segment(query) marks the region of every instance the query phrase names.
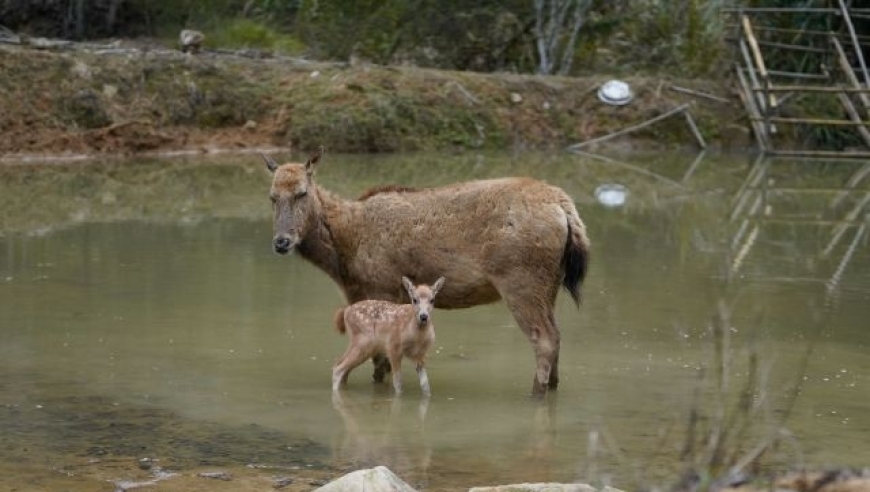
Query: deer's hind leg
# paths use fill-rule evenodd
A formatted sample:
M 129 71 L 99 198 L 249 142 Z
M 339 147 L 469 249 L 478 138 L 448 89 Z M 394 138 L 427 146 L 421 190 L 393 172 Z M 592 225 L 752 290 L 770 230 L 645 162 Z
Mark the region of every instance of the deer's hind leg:
M 535 357 L 536 367 L 532 388 L 533 396 L 543 396 L 549 387 L 555 389 L 558 384 L 558 363 L 560 347 L 560 333 L 553 313 L 558 286 L 552 288 L 530 285 L 527 279 L 536 277 L 532 274 L 523 274 L 516 277 L 514 281 L 495 282 L 497 287 L 520 328 L 530 341 Z
M 338 391 L 342 385 L 346 385 L 348 378 L 350 372 L 361 364 L 367 359 L 367 354 L 352 344 L 334 366 L 332 377 L 332 387 L 333 391 Z
M 549 316 L 549 320 L 552 327 L 554 327 L 555 333 L 555 354 L 551 364 L 550 375 L 548 383 L 548 387 L 551 389 L 557 389 L 559 382 L 559 373 L 558 368 L 559 362 L 561 335 L 555 320 L 554 310 L 550 308 Z
M 374 368 L 374 370 L 372 378 L 375 383 L 383 383 L 387 373 L 391 372 L 391 366 L 387 357 L 383 354 L 377 354 L 372 357 L 372 361 Z

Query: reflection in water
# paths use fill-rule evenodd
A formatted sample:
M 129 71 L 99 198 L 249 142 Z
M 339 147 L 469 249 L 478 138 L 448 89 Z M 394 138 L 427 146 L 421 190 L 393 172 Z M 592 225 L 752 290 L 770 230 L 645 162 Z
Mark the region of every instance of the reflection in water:
M 298 258 L 281 258 L 271 254 L 267 174 L 256 159 L 237 158 L 203 164 L 162 161 L 45 167 L 0 167 L 0 451 L 2 480 L 19 485 L 57 474 L 46 463 L 70 463 L 100 449 L 121 460 L 147 457 L 188 467 L 193 462 L 342 468 L 387 463 L 410 482 L 434 490 L 490 483 L 581 480 L 630 487 L 637 483 L 670 484 L 688 465 L 682 457 L 693 408 L 698 411 L 696 433 L 707 436 L 718 409 L 734 410 L 747 393 L 757 421 L 729 441 L 741 445 L 728 451 L 743 456 L 783 425 L 794 439 L 764 456 L 774 465 L 796 465 L 798 453 L 808 467 L 865 466 L 870 460 L 866 437 L 870 431 L 866 321 L 870 287 L 870 257 L 865 240 L 853 240 L 859 218 L 827 256 L 817 254 L 832 242 L 834 224 L 861 204 L 870 184 L 852 179 L 859 167 L 774 163 L 762 182 L 776 181 L 763 198 L 773 214 L 790 214 L 800 222 L 782 223 L 780 215 L 754 215 L 736 247 L 731 246 L 744 217 L 730 223 L 731 203 L 747 173 L 746 163 L 724 160 L 692 165 L 692 155 L 630 161 L 686 185 L 663 187 L 643 174 L 569 156 L 527 156 L 517 159 L 470 155 L 458 156 L 329 157 L 317 179 L 348 197 L 378 182 L 423 186 L 471 178 L 524 174 L 546 179 L 569 190 L 589 228 L 595 249 L 580 311 L 562 297 L 555 314 L 562 330 L 561 387 L 542 403 L 527 398 L 528 343 L 502 304 L 438 313 L 439 336 L 428 361 L 434 396 L 421 414 L 419 391 L 412 386 L 401 399 L 393 399 L 388 385 L 353 384 L 337 403 L 331 400 L 330 368 L 347 343 L 332 327 L 332 313 L 343 303 L 338 289 L 326 276 Z M 607 181 L 623 184 L 631 194 L 623 207 L 613 210 L 595 204 L 594 189 Z M 802 187 L 839 190 L 845 181 L 852 190 L 831 209 L 834 193 L 783 191 Z M 728 361 L 727 384 L 736 393 L 722 397 L 715 371 Z M 728 312 L 717 339 L 710 325 L 722 299 Z M 732 263 L 756 224 L 759 229 L 736 270 Z M 104 443 L 125 432 L 136 437 L 111 448 Z M 838 270 L 836 289 L 829 295 L 829 281 Z
M 433 449 L 428 441 L 425 423 L 430 398 L 422 397 L 416 404 L 409 399 L 395 396 L 386 400 L 383 395 L 343 394 L 346 392 L 332 392 L 332 406 L 340 417 L 344 427 L 343 435 L 337 439 L 333 455 L 334 463 L 340 468 L 368 468 L 379 465 L 385 465 L 394 470 L 410 470 L 413 475 L 405 479 L 426 486 Z M 408 406 L 417 407 L 411 410 Z

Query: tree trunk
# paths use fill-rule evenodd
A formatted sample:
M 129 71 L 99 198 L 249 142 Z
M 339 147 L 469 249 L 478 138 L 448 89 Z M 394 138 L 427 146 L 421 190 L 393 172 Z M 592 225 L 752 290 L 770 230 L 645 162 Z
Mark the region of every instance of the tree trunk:
M 554 73 L 567 74 L 570 70 L 572 63 L 578 35 L 586 19 L 586 13 L 591 6 L 592 0 L 534 0 L 535 19 L 534 32 L 539 60 L 538 73 L 544 75 L 550 75 Z
M 115 28 L 117 20 L 117 15 L 123 0 L 109 0 L 109 4 L 108 9 L 106 16 L 106 27 L 108 33 L 115 35 Z

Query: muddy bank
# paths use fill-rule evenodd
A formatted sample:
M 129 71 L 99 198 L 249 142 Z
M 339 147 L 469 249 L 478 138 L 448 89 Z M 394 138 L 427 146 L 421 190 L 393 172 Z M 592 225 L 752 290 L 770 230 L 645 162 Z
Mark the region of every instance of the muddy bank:
M 441 71 L 406 67 L 386 67 L 363 64 L 319 63 L 261 53 L 203 53 L 193 57 L 156 45 L 125 41 L 106 45 L 72 45 L 50 49 L 8 45 L 0 47 L 0 104 L 5 109 L 0 116 L 0 154 L 124 154 L 184 150 L 203 153 L 215 149 L 245 149 L 267 146 L 314 148 L 322 143 L 335 152 L 380 152 L 430 150 L 557 148 L 607 134 L 649 119 L 687 102 L 704 138 L 715 147 L 744 147 L 750 140 L 739 104 L 725 81 L 672 80 L 646 77 L 628 78 L 636 97 L 631 104 L 619 107 L 605 105 L 596 98 L 596 89 L 610 77 L 550 77 Z M 677 116 L 632 134 L 633 142 L 671 147 L 696 145 L 684 119 Z M 723 98 L 719 101 L 674 90 L 674 85 Z

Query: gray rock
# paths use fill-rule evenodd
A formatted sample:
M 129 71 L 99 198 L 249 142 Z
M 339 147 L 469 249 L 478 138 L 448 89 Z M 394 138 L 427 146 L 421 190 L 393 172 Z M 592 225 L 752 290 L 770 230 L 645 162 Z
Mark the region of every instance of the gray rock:
M 201 472 L 196 475 L 203 478 L 213 479 L 217 480 L 228 481 L 233 480 L 230 474 L 226 472 L 222 471 L 214 471 L 212 472 Z
M 358 470 L 345 475 L 319 488 L 315 489 L 316 492 L 417 492 L 412 487 L 402 480 L 386 467 L 382 466 L 378 466 L 371 469 Z

